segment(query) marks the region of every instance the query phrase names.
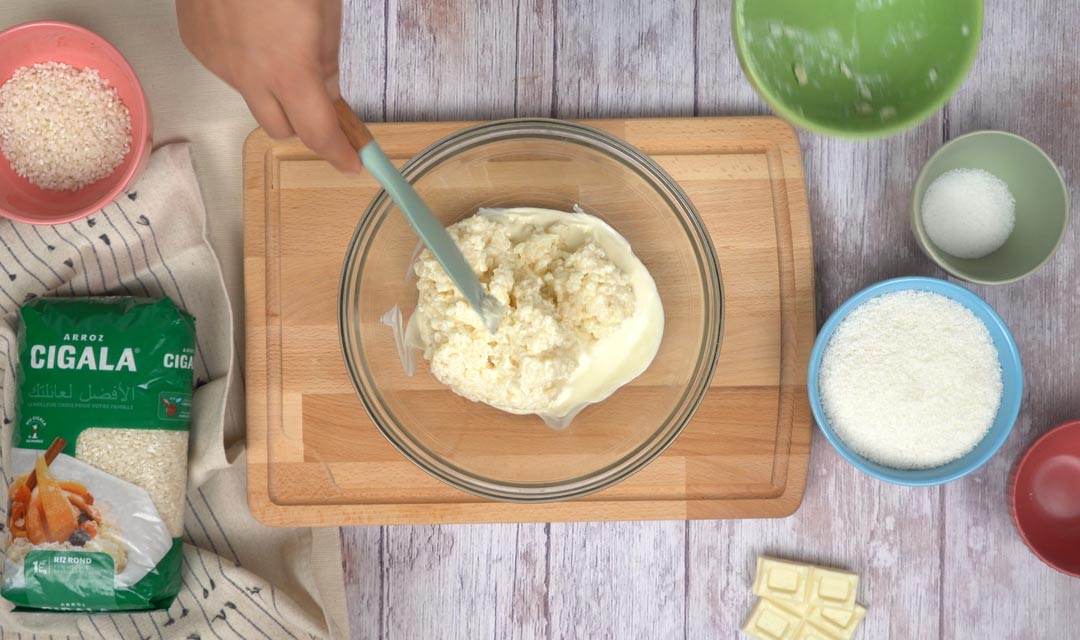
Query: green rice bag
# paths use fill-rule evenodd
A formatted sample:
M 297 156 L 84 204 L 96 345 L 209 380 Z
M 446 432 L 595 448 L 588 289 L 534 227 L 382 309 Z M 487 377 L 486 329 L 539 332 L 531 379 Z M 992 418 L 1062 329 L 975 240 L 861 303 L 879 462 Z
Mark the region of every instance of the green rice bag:
M 20 608 L 68 611 L 127 611 L 169 608 L 181 586 L 182 539 L 195 347 L 194 319 L 168 299 L 155 300 L 124 297 L 78 299 L 37 298 L 22 306 L 18 334 L 17 397 L 11 463 L 5 481 L 8 493 L 3 535 L 5 554 L 2 596 Z

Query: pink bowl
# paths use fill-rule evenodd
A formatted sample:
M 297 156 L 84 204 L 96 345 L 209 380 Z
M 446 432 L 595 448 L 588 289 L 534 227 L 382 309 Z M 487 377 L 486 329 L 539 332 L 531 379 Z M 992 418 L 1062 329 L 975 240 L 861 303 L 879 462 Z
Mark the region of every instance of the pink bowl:
M 1034 554 L 1050 566 L 1070 576 L 1080 577 L 1080 420 L 1061 425 L 1041 436 L 1028 450 L 1019 463 L 1012 482 L 1011 508 L 1016 526 L 1024 541 Z
M 115 199 L 139 177 L 147 164 L 152 146 L 152 124 L 150 111 L 142 88 L 133 70 L 124 57 L 103 38 L 84 28 L 67 23 L 51 21 L 35 21 L 17 25 L 0 33 L 0 85 L 9 80 L 18 68 L 48 61 L 65 63 L 78 68 L 93 67 L 115 88 L 131 116 L 131 149 L 121 164 L 108 176 L 77 191 L 53 191 L 40 189 L 16 174 L 7 160 L 0 155 L 0 215 L 17 221 L 35 224 L 58 224 L 82 218 L 100 209 Z

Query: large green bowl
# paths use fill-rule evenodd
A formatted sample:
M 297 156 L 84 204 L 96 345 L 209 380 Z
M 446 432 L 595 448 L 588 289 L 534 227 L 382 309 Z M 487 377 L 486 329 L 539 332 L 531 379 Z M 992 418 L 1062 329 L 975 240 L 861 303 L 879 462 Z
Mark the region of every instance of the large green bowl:
M 960 86 L 976 56 L 983 28 L 983 0 L 734 0 L 734 39 L 743 69 L 757 91 L 776 112 L 798 126 L 827 135 L 868 138 L 891 135 L 919 124 L 942 106 Z

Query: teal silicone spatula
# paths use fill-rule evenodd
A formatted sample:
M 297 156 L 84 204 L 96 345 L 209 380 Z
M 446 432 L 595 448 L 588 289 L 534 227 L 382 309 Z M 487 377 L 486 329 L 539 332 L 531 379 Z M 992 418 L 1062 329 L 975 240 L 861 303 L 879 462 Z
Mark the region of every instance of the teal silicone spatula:
M 341 128 L 357 151 L 364 166 L 376 179 L 405 215 L 411 226 L 491 332 L 495 333 L 505 308 L 495 298 L 486 293 L 478 278 L 442 224 L 415 190 L 405 179 L 381 149 L 366 126 L 343 99 L 339 98 L 335 102 L 335 108 Z

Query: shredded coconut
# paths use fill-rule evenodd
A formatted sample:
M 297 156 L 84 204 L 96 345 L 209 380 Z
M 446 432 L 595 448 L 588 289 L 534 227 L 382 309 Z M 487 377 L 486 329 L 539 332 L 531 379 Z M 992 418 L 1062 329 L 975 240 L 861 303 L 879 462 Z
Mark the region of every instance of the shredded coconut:
M 959 303 L 933 292 L 901 291 L 878 296 L 859 306 L 841 323 L 827 345 L 821 363 L 819 382 L 824 411 L 834 432 L 856 453 L 880 464 L 899 469 L 927 469 L 956 460 L 974 449 L 991 427 L 1001 402 L 1003 384 L 998 352 L 985 325 L 972 312 Z
M 79 70 L 67 64 L 48 62 L 18 69 L 11 78 L 0 87 L 0 149 L 17 174 L 40 188 L 52 190 L 78 190 L 111 174 L 123 161 L 131 147 L 131 117 L 115 90 L 93 67 Z

